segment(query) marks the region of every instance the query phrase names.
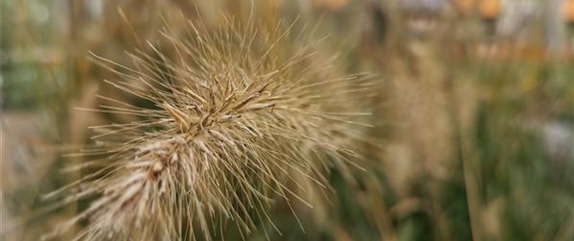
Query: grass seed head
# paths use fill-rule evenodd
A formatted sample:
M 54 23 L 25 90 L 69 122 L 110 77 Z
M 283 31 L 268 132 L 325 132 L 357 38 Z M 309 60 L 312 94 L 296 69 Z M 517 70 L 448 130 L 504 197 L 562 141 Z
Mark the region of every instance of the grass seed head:
M 308 204 L 305 192 L 309 192 L 309 185 L 324 187 L 328 186 L 323 175 L 327 169 L 336 168 L 347 173 L 349 164 L 356 154 L 353 150 L 365 125 L 355 120 L 362 114 L 355 103 L 365 96 L 365 91 L 370 88 L 369 82 L 359 76 L 340 77 L 332 70 L 330 61 L 316 61 L 313 44 L 291 36 L 292 25 L 277 24 L 276 29 L 265 31 L 252 19 L 242 27 L 232 22 L 217 30 L 208 30 L 202 24 L 188 21 L 183 31 L 172 30 L 168 25 L 161 32 L 168 44 L 161 47 L 150 43 L 129 56 L 133 59 L 133 68 L 93 55 L 96 60 L 120 75 L 121 79 L 107 82 L 119 89 L 151 104 L 145 106 L 109 99 L 114 105 L 101 107 L 100 112 L 135 116 L 134 122 L 97 127 L 102 133 L 96 137 L 104 140 L 106 159 L 96 161 L 105 163 L 105 167 L 90 173 L 77 183 L 57 191 L 61 195 L 68 195 L 67 202 L 92 197 L 90 206 L 61 226 L 61 231 L 85 219 L 89 223 L 78 233 L 78 238 L 86 240 L 117 239 L 146 240 L 180 240 L 201 237 L 211 240 L 220 221 L 233 220 L 243 236 L 250 233 L 259 221 L 272 222 L 267 212 L 275 200 L 284 199 L 289 206 L 296 201 Z

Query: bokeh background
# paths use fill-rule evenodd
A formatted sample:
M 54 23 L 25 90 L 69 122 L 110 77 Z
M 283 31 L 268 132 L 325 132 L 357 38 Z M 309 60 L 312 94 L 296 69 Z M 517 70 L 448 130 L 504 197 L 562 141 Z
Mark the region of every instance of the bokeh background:
M 357 171 L 357 183 L 351 185 L 334 171 L 328 177 L 335 190 L 334 198 L 315 210 L 296 207 L 306 230 L 301 229 L 290 211 L 279 203 L 271 216 L 283 235 L 273 233 L 270 224 L 263 224 L 247 240 L 265 240 L 264 232 L 269 231 L 273 240 L 574 240 L 574 0 L 271 0 L 265 1 L 203 0 L 0 0 L 1 44 L 0 48 L 1 122 L 1 219 L 0 240 L 36 240 L 56 224 L 71 217 L 89 204 L 80 203 L 48 211 L 40 196 L 76 179 L 83 173 L 61 171 L 71 164 L 85 161 L 77 157 L 65 157 L 91 141 L 88 127 L 104 123 L 128 121 L 119 116 L 79 111 L 75 107 L 96 108 L 100 105 L 97 93 L 125 100 L 122 93 L 103 83 L 103 79 L 116 77 L 88 59 L 88 50 L 120 63 L 130 63 L 124 52 L 136 49 L 138 37 L 162 45 L 158 29 L 163 26 L 162 17 L 181 13 L 191 20 L 202 19 L 209 27 L 224 24 L 223 16 L 245 19 L 252 8 L 265 18 L 294 20 L 317 27 L 317 36 L 329 36 L 320 46 L 320 53 L 338 53 L 337 67 L 341 73 L 369 72 L 374 75 L 380 90 L 371 101 L 373 127 L 362 150 L 366 172 Z M 225 236 L 226 240 L 241 240 L 231 229 Z M 306 212 L 319 212 L 319 219 L 306 219 Z M 71 240 L 74 234 L 60 238 Z

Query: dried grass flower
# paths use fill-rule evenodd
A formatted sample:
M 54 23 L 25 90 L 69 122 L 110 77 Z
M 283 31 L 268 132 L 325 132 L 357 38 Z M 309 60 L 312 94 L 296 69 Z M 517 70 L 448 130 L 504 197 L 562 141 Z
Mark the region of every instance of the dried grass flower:
M 76 237 L 83 240 L 121 239 L 130 240 L 186 240 L 199 238 L 212 239 L 227 220 L 236 224 L 242 236 L 249 234 L 260 221 L 271 222 L 268 210 L 281 198 L 292 209 L 292 202 L 307 203 L 308 185 L 329 188 L 324 174 L 332 167 L 346 174 L 358 155 L 354 151 L 367 125 L 357 119 L 369 114 L 361 111 L 359 101 L 365 98 L 372 84 L 364 75 L 340 76 L 329 61 L 317 61 L 314 41 L 308 41 L 305 29 L 298 35 L 293 35 L 294 22 L 287 26 L 281 21 L 271 30 L 261 29 L 253 17 L 244 25 L 229 20 L 221 29 L 210 30 L 204 24 L 188 21 L 183 29 L 173 29 L 169 23 L 160 32 L 169 44 L 161 46 L 146 41 L 135 53 L 128 53 L 134 64 L 128 67 L 96 55 L 92 57 L 119 75 L 118 79 L 107 83 L 133 96 L 139 103 L 98 96 L 111 105 L 102 105 L 98 112 L 133 116 L 133 122 L 92 127 L 98 132 L 99 147 L 86 151 L 84 155 L 102 155 L 106 157 L 84 163 L 79 167 L 87 174 L 80 180 L 50 194 L 46 198 L 65 197 L 61 204 L 90 199 L 90 205 L 73 218 L 59 226 L 57 234 L 85 220 L 85 224 Z

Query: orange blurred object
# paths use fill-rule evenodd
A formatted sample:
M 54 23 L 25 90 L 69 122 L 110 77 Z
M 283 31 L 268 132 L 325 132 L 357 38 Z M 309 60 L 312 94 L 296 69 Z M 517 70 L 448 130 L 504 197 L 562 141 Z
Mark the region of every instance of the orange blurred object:
M 500 0 L 481 0 L 479 6 L 478 5 L 479 8 L 480 16 L 485 19 L 495 19 L 499 17 L 500 13 Z
M 478 13 L 482 18 L 489 19 L 495 19 L 499 17 L 501 10 L 501 0 L 455 0 L 455 4 L 459 11 L 464 14 L 469 14 L 473 12 L 473 8 L 478 8 Z
M 574 0 L 564 0 L 563 3 L 561 10 L 562 14 L 562 15 L 567 22 L 569 22 L 574 23 Z

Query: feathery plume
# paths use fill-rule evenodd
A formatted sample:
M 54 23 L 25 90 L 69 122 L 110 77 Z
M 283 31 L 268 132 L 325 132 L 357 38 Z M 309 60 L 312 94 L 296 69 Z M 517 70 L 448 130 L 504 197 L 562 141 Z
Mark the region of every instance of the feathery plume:
M 90 206 L 61 226 L 57 233 L 85 220 L 89 223 L 76 236 L 83 240 L 119 239 L 140 240 L 181 240 L 202 237 L 209 240 L 225 220 L 235 223 L 243 236 L 254 230 L 258 221 L 272 222 L 267 212 L 275 200 L 282 199 L 290 206 L 296 200 L 309 205 L 304 194 L 309 183 L 321 187 L 329 187 L 323 175 L 331 167 L 346 173 L 357 155 L 353 150 L 365 125 L 356 119 L 362 115 L 357 104 L 371 86 L 363 75 L 339 77 L 329 61 L 314 61 L 313 44 L 291 34 L 295 22 L 287 27 L 280 23 L 271 31 L 255 27 L 255 20 L 241 27 L 231 21 L 220 29 L 209 31 L 203 24 L 187 21 L 183 31 L 174 30 L 167 25 L 160 31 L 168 44 L 167 50 L 149 42 L 134 53 L 129 53 L 134 66 L 128 67 L 92 54 L 94 59 L 119 75 L 119 80 L 106 82 L 146 103 L 139 105 L 99 96 L 114 105 L 102 105 L 98 112 L 135 116 L 136 122 L 92 127 L 98 132 L 99 148 L 85 154 L 106 155 L 104 159 L 87 162 L 79 168 L 87 168 L 92 164 L 104 168 L 94 169 L 80 180 L 47 196 L 66 196 L 63 204 L 85 199 L 91 200 Z

